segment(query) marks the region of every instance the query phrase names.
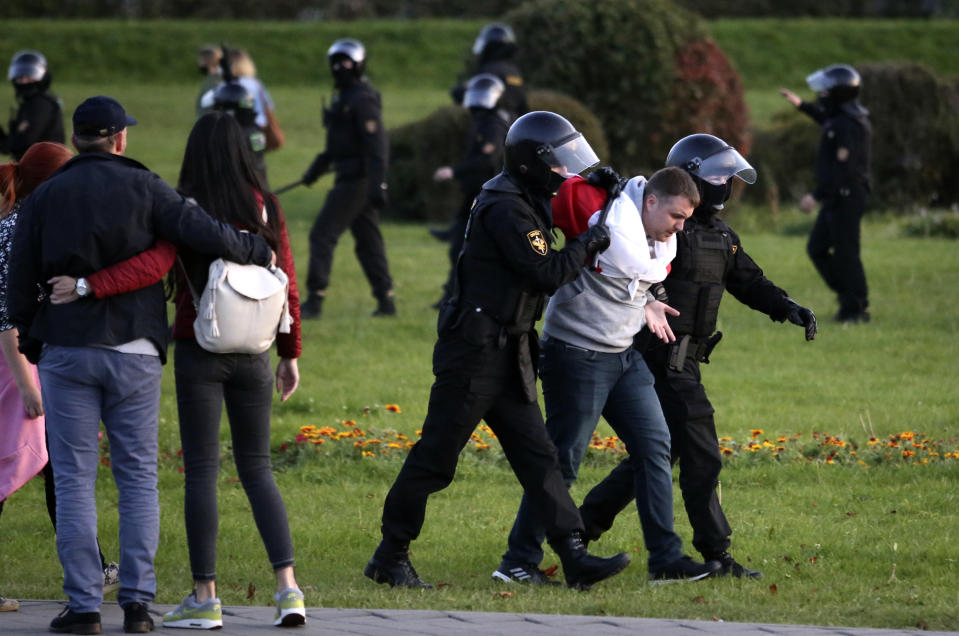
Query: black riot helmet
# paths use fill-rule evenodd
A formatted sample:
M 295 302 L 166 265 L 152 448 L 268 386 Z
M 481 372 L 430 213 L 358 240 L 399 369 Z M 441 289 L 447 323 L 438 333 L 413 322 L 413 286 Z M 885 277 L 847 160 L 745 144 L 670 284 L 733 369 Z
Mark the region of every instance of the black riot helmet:
M 467 85 L 463 100 L 463 107 L 470 108 L 494 109 L 505 90 L 505 84 L 499 77 L 490 73 L 482 73 L 472 77 Z
M 364 74 L 366 62 L 366 53 L 364 45 L 358 39 L 348 38 L 342 38 L 334 42 L 328 50 L 327 55 L 330 66 L 337 83 L 342 79 L 358 79 Z M 340 65 L 344 59 L 349 59 L 352 63 L 349 68 Z
M 231 114 L 243 126 L 249 126 L 254 123 L 256 116 L 254 107 L 255 103 L 254 96 L 240 83 L 232 81 L 221 84 L 216 88 L 213 94 L 213 109 Z
M 516 53 L 516 37 L 511 27 L 502 23 L 491 23 L 483 27 L 474 42 L 472 53 L 482 60 L 508 58 Z
M 666 161 L 667 168 L 673 166 L 682 168 L 693 176 L 699 190 L 701 198 L 700 208 L 715 211 L 722 210 L 725 202 L 730 197 L 732 177 L 736 177 L 749 184 L 755 183 L 757 176 L 755 169 L 747 162 L 737 150 L 718 137 L 707 134 L 692 134 L 678 141 L 669 151 Z
M 571 123 L 560 115 L 546 111 L 534 111 L 521 116 L 509 128 L 505 141 L 505 172 L 534 191 L 553 196 L 567 177 L 581 172 L 599 163 L 599 159 L 583 135 L 575 129 Z M 561 173 L 554 172 L 553 168 L 561 169 Z
M 8 80 L 13 81 L 20 78 L 26 78 L 33 82 L 40 82 L 47 74 L 47 61 L 44 55 L 38 51 L 34 50 L 22 50 L 13 55 L 8 72 Z
M 861 79 L 859 73 L 851 66 L 844 64 L 836 64 L 818 70 L 806 77 L 806 81 L 810 88 L 815 91 L 821 100 L 828 106 L 837 106 L 857 98 L 859 94 Z

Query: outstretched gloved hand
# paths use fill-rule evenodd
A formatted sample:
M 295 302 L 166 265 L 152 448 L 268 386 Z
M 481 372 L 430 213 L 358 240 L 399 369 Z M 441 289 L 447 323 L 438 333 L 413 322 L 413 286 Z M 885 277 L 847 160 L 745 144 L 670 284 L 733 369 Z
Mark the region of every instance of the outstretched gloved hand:
M 609 231 L 605 224 L 601 224 L 597 223 L 584 232 L 581 236 L 585 242 L 588 260 L 591 260 L 594 255 L 604 251 L 609 247 L 611 239 Z
M 807 341 L 813 340 L 818 330 L 816 317 L 812 310 L 802 306 L 789 299 L 792 308 L 786 318 L 795 325 L 803 326 L 805 329 L 805 337 Z

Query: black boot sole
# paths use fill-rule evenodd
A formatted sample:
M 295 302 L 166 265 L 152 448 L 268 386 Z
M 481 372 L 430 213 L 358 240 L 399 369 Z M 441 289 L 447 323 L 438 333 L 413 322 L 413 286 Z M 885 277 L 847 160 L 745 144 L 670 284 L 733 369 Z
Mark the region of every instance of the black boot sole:
M 568 588 L 584 591 L 588 590 L 593 585 L 609 578 L 621 572 L 630 564 L 631 560 L 628 554 L 622 553 L 619 558 L 609 564 L 607 568 L 593 573 L 589 576 L 571 581 L 567 580 Z

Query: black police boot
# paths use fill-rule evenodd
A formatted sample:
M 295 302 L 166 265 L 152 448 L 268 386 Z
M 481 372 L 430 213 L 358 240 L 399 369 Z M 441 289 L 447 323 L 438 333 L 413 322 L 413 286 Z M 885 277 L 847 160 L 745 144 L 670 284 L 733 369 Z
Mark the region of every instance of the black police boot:
M 391 316 L 395 316 L 397 311 L 394 300 L 394 296 L 391 294 L 389 295 L 384 295 L 378 299 L 378 305 L 372 316 L 376 317 Z
M 739 578 L 748 578 L 759 579 L 763 578 L 763 574 L 759 571 L 748 568 L 739 563 L 727 552 L 723 552 L 722 554 L 712 558 L 721 565 L 721 569 L 713 576 L 731 576 Z
M 549 540 L 550 545 L 560 558 L 568 587 L 583 590 L 589 589 L 592 585 L 608 578 L 622 571 L 631 562 L 628 554 L 622 553 L 606 558 L 591 555 L 585 550 L 580 532 L 574 532 L 565 537 Z
M 322 307 L 324 299 L 324 295 L 313 292 L 311 292 L 306 302 L 302 303 L 300 309 L 302 319 L 315 319 L 320 317 L 322 312 Z
M 388 583 L 391 587 L 400 586 L 416 589 L 433 589 L 433 586 L 420 579 L 409 559 L 408 550 L 409 542 L 395 542 L 384 538 L 381 542 L 364 570 L 364 575 L 377 583 Z

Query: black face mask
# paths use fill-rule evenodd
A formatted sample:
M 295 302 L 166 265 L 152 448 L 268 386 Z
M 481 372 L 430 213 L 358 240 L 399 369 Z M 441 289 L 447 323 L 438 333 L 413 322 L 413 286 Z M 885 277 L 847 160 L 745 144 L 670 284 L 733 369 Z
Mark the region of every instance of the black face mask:
M 566 178 L 555 172 L 550 170 L 546 180 L 545 189 L 550 197 L 554 196 L 558 191 L 566 179 Z
M 341 68 L 337 69 L 330 69 L 334 79 L 334 85 L 338 88 L 344 88 L 353 85 L 358 79 L 356 76 L 354 69 Z
M 43 88 L 41 82 L 30 82 L 32 83 L 20 84 L 14 83 L 15 94 L 18 99 L 26 99 L 34 96 L 42 92 Z
M 705 208 L 714 211 L 722 210 L 725 202 L 729 199 L 731 192 L 731 178 L 721 185 L 716 185 L 697 179 L 701 198 L 700 204 L 699 208 Z

